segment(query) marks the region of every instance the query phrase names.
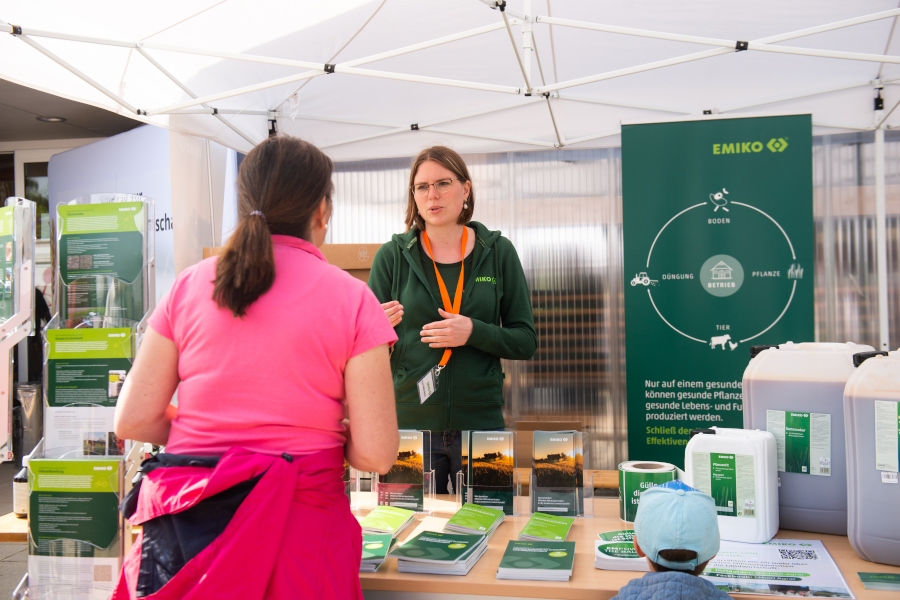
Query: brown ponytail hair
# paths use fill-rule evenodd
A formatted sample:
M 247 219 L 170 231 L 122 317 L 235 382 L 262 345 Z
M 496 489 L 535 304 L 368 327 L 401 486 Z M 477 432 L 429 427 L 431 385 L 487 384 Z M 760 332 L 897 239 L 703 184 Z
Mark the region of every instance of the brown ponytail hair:
M 238 224 L 217 262 L 213 298 L 219 307 L 229 309 L 235 317 L 243 317 L 248 307 L 272 287 L 275 277 L 275 268 L 272 235 L 286 235 L 310 241 L 312 219 L 324 197 L 330 205 L 333 188 L 332 179 L 333 164 L 331 159 L 310 143 L 288 136 L 271 137 L 253 148 L 242 162 L 238 176 Z

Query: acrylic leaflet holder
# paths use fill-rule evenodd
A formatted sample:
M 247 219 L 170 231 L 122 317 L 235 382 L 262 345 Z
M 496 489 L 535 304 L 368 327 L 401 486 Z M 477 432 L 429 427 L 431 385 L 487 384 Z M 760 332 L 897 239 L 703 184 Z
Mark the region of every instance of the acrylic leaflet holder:
M 154 238 L 151 226 L 154 222 L 154 202 L 148 198 L 124 194 L 93 194 L 57 206 L 57 239 L 58 257 L 56 271 L 57 307 L 60 328 L 71 329 L 86 325 L 95 328 L 118 327 L 124 322 L 140 322 L 152 309 L 155 298 L 155 281 Z
M 44 330 L 44 453 L 46 458 L 70 458 L 82 456 L 123 456 L 130 450 L 125 440 L 118 440 L 113 429 L 114 408 L 130 369 L 149 314 L 155 303 L 154 286 L 153 201 L 144 197 L 119 194 L 100 194 L 81 198 L 57 207 L 59 257 L 56 271 L 57 291 L 55 302 L 58 312 Z
M 431 431 L 399 430 L 400 441 L 397 459 L 386 475 L 373 474 L 372 483 L 372 506 L 386 505 L 416 511 L 417 513 L 432 514 L 435 509 L 435 478 L 431 460 Z
M 462 431 L 462 470 L 457 473 L 455 485 L 457 508 L 468 502 L 504 511 L 506 515 L 517 516 L 524 510 L 515 468 L 516 433 L 505 431 Z
M 572 431 L 535 431 L 533 446 L 533 467 L 528 482 L 530 512 L 540 512 L 557 516 L 590 518 L 594 517 L 593 489 L 593 477 L 591 473 L 584 474 L 584 453 L 582 432 Z
M 27 597 L 51 600 L 104 600 L 108 598 L 117 582 L 123 558 L 131 543 L 130 525 L 117 510 L 126 489 L 125 474 L 129 467 L 124 457 L 86 457 L 66 459 L 43 459 L 43 447 L 39 444 L 27 459 L 29 494 L 27 534 L 28 548 L 28 573 L 19 589 L 27 589 Z

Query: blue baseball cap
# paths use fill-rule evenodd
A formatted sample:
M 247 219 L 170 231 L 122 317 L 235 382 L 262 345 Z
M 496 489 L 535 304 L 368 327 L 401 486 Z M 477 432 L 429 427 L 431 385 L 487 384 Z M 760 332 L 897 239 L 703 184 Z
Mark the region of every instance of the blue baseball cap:
M 720 539 L 715 502 L 710 496 L 677 480 L 648 489 L 641 495 L 634 524 L 635 534 L 641 549 L 652 562 L 674 570 L 691 571 L 717 554 L 720 546 Z M 684 562 L 672 562 L 659 556 L 659 551 L 672 549 L 696 551 L 697 558 Z

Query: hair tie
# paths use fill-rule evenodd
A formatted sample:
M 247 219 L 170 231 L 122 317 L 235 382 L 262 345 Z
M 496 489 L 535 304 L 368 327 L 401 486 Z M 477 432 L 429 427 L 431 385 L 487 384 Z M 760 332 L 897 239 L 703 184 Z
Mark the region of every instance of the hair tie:
M 252 217 L 254 215 L 262 217 L 265 221 L 265 216 L 261 211 L 257 210 L 254 210 L 249 213 Z

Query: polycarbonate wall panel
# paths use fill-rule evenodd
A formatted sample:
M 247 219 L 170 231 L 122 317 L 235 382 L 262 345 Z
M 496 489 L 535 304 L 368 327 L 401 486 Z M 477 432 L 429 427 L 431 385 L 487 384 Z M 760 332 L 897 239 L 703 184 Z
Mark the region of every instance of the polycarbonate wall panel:
M 851 341 L 879 347 L 878 296 L 876 249 L 874 154 L 874 133 L 815 137 L 813 153 L 814 189 L 814 212 L 816 232 L 816 336 L 818 341 L 840 342 Z M 889 327 L 890 348 L 900 348 L 900 137 L 894 132 L 886 132 L 885 150 Z
M 622 278 L 621 241 L 620 153 L 617 149 L 589 151 L 561 151 L 466 155 L 475 193 L 475 219 L 491 229 L 499 229 L 516 246 L 529 286 L 538 336 L 538 350 L 532 361 L 503 361 L 506 425 L 513 428 L 517 421 L 552 420 L 581 422 L 586 435 L 588 468 L 614 468 L 626 455 L 626 418 L 624 398 L 624 354 L 621 287 Z M 334 212 L 328 243 L 379 243 L 404 229 L 410 159 L 366 161 L 336 164 Z
M 475 189 L 475 220 L 500 231 L 514 243 L 528 280 L 538 336 L 538 351 L 531 361 L 503 361 L 506 425 L 512 428 L 517 421 L 581 421 L 588 449 L 587 466 L 594 469 L 614 469 L 620 460 L 627 460 L 621 210 L 621 161 L 619 148 L 594 150 L 499 153 L 465 156 Z M 875 248 L 873 135 L 863 136 L 835 136 L 814 139 L 814 210 L 816 237 L 815 287 L 816 339 L 820 341 L 853 341 L 878 345 Z M 328 243 L 380 243 L 404 229 L 410 159 L 389 159 L 336 164 L 334 212 Z M 892 348 L 900 345 L 900 138 L 889 131 L 886 146 L 889 292 Z

